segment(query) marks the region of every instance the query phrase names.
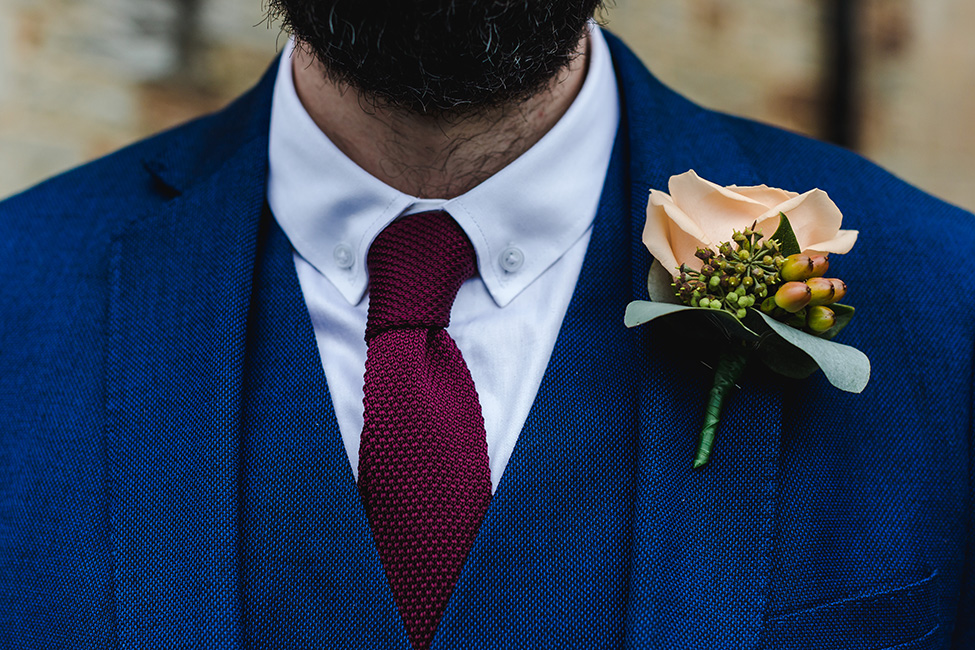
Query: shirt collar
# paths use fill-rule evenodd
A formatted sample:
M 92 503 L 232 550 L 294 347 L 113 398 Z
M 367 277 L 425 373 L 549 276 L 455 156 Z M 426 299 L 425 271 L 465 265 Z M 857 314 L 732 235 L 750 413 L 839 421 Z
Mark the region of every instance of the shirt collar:
M 306 112 L 295 90 L 291 58 L 294 43 L 290 41 L 282 56 L 274 92 L 270 129 L 268 199 L 273 213 L 299 255 L 330 280 L 351 305 L 361 301 L 369 285 L 365 260 L 371 243 L 382 229 L 401 215 L 436 209 L 446 210 L 464 230 L 475 247 L 480 277 L 497 305 L 503 308 L 546 270 L 589 230 L 596 212 L 620 119 L 618 91 L 609 49 L 598 27 L 591 23 L 588 73 L 579 94 L 557 124 L 519 158 L 465 194 L 450 200 L 422 200 L 393 189 L 358 166 L 330 141 Z

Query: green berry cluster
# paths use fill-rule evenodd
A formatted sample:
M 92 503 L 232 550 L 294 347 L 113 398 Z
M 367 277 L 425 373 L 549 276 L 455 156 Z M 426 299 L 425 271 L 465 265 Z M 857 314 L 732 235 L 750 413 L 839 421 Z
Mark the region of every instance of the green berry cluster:
M 836 314 L 829 306 L 841 300 L 846 295 L 846 284 L 839 279 L 823 277 L 829 267 L 828 255 L 815 253 L 784 256 L 776 239 L 765 239 L 750 227 L 741 232 L 735 231 L 731 242 L 721 243 L 717 252 L 706 248 L 698 249 L 695 256 L 703 262 L 699 272 L 683 263 L 672 286 L 684 304 L 696 307 L 725 311 L 740 319 L 745 319 L 748 308 L 757 306 L 766 314 L 793 327 L 815 335 L 825 335 L 836 323 Z
M 726 311 L 740 319 L 745 318 L 747 309 L 761 303 L 773 294 L 775 286 L 780 282 L 779 269 L 785 261 L 775 240 L 763 240 L 761 234 L 747 228 L 741 232 L 735 231 L 731 242 L 722 243 L 717 252 L 706 248 L 698 249 L 695 256 L 703 262 L 701 270 L 697 271 L 683 263 L 673 286 L 683 303 L 691 306 Z

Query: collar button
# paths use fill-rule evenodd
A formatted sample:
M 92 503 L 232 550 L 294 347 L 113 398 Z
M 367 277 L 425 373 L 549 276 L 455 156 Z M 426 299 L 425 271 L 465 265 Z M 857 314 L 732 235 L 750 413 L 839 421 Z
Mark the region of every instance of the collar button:
M 352 268 L 354 264 L 354 254 L 352 248 L 347 244 L 339 244 L 334 250 L 334 259 L 336 264 L 339 268 L 347 270 Z
M 501 253 L 500 260 L 501 267 L 508 273 L 515 273 L 523 266 L 525 257 L 522 251 L 515 247 L 508 247 Z

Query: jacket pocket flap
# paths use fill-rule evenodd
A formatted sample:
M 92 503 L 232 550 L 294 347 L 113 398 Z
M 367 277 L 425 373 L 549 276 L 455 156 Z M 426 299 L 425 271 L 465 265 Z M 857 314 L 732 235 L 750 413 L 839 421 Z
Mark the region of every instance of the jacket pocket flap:
M 764 646 L 776 648 L 801 648 L 805 650 L 833 650 L 840 647 L 849 650 L 882 650 L 902 645 L 923 637 L 938 626 L 938 588 L 937 572 L 922 580 L 890 591 L 859 596 L 768 619 L 765 625 Z

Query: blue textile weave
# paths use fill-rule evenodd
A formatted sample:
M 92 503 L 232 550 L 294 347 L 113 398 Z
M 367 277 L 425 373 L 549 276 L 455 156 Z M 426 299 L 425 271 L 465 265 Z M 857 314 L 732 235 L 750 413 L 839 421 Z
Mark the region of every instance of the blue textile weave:
M 959 254 L 975 248 L 975 223 L 969 214 L 930 197 L 849 152 L 695 106 L 658 83 L 617 39 L 609 38 L 625 112 L 585 266 L 535 404 L 434 641 L 434 648 L 856 649 L 975 649 L 972 523 L 973 303 L 951 284 Z M 338 432 L 286 241 L 266 214 L 267 135 L 274 67 L 254 90 L 226 109 L 39 185 L 0 206 L 0 648 L 70 649 L 407 648 L 405 633 L 384 580 Z M 861 236 L 854 251 L 833 261 L 859 313 L 841 339 L 870 355 L 874 377 L 863 395 L 840 394 L 822 378 L 784 380 L 753 366 L 732 398 L 709 466 L 694 472 L 691 462 L 717 341 L 664 325 L 626 331 L 621 322 L 626 302 L 644 298 L 649 257 L 639 240 L 648 192 L 691 167 L 716 183 L 826 189 Z

